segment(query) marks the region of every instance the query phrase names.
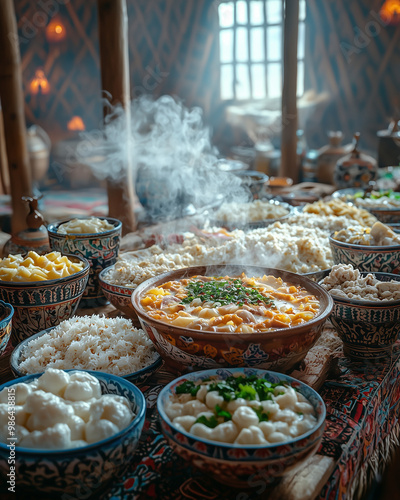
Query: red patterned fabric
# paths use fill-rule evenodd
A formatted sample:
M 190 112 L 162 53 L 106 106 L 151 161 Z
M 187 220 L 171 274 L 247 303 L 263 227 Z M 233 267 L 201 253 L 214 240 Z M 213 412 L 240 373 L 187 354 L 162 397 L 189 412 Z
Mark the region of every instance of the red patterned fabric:
M 353 364 L 343 356 L 338 361 L 338 373 L 325 382 L 320 392 L 327 406 L 327 424 L 319 454 L 331 457 L 336 461 L 336 468 L 319 495 L 319 500 L 345 500 L 351 497 L 349 493 L 355 489 L 359 480 L 363 464 L 371 458 L 385 438 L 389 436 L 398 423 L 400 411 L 400 345 L 398 342 L 390 360 L 380 364 Z M 106 497 L 111 500 L 131 499 L 138 500 L 152 499 L 173 500 L 247 500 L 267 498 L 266 486 L 256 486 L 254 491 L 240 491 L 223 486 L 198 472 L 173 453 L 160 432 L 156 407 L 157 396 L 162 387 L 175 377 L 165 372 L 159 372 L 143 390 L 148 404 L 147 417 L 140 444 L 127 474 L 121 481 L 116 483 Z

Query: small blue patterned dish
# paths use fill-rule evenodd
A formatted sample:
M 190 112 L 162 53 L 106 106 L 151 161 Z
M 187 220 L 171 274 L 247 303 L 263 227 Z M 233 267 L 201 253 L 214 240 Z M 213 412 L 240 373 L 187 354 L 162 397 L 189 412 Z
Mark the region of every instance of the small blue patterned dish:
M 115 263 L 118 255 L 122 226 L 121 221 L 111 218 L 99 217 L 100 220 L 105 220 L 115 227 L 107 231 L 96 233 L 70 233 L 68 234 L 58 233 L 59 226 L 69 221 L 70 219 L 55 222 L 47 226 L 50 246 L 52 250 L 59 251 L 65 253 L 81 255 L 89 261 L 90 265 L 90 270 L 88 283 L 80 303 L 80 307 L 87 308 L 97 307 L 107 304 L 107 300 L 102 292 L 99 282 L 98 277 L 101 270 Z M 79 217 L 79 219 L 89 219 L 92 217 Z
M 143 394 L 137 387 L 128 381 L 116 376 L 103 373 L 84 370 L 99 380 L 103 394 L 113 394 L 126 397 L 130 401 L 132 409 L 136 416 L 126 428 L 111 437 L 84 447 L 61 450 L 43 450 L 26 448 L 15 446 L 15 474 L 17 485 L 17 489 L 24 498 L 29 498 L 34 491 L 53 498 L 80 498 L 84 491 L 85 498 L 98 498 L 113 481 L 124 474 L 128 467 L 139 441 L 145 418 L 146 404 Z M 0 476 L 4 482 L 8 481 L 10 449 L 6 443 L 0 443 Z M 19 378 L 18 383 L 28 383 L 38 378 L 40 373 Z M 14 380 L 0 386 L 0 390 L 15 384 Z M 70 373 L 77 370 L 66 370 Z
M 206 474 L 214 477 L 218 481 L 239 488 L 248 488 L 261 480 L 264 484 L 273 483 L 278 478 L 301 465 L 307 459 L 316 452 L 321 442 L 325 424 L 326 411 L 324 402 L 317 392 L 305 384 L 287 375 L 274 372 L 249 368 L 229 368 L 227 369 L 213 369 L 196 372 L 182 376 L 172 381 L 160 392 L 157 402 L 157 406 L 160 416 L 162 430 L 169 443 L 176 453 Z M 272 383 L 283 381 L 290 385 L 306 397 L 314 408 L 317 421 L 316 427 L 299 436 L 280 443 L 255 445 L 243 445 L 218 442 L 199 437 L 185 431 L 177 429 L 166 414 L 164 409 L 176 386 L 187 380 L 194 382 L 216 376 L 223 379 L 238 373 L 248 376 L 255 375 L 259 378 L 265 378 Z
M 329 318 L 343 342 L 344 352 L 350 358 L 357 361 L 364 361 L 380 359 L 390 359 L 392 348 L 399 334 L 400 316 L 400 300 L 384 301 L 365 301 L 331 295 L 334 301 L 334 306 L 330 318 Z M 378 280 L 387 282 L 393 280 L 400 282 L 400 276 L 392 274 L 375 272 L 375 276 Z M 364 272 L 361 276 L 368 274 Z
M 6 348 L 11 335 L 12 325 L 12 319 L 14 312 L 12 305 L 0 300 L 0 356 L 4 352 Z
M 381 272 L 395 274 L 400 274 L 400 245 L 377 246 L 361 245 L 339 241 L 331 235 L 329 240 L 333 258 L 335 264 L 351 264 L 360 271 L 371 272 Z
M 10 367 L 13 374 L 16 378 L 26 376 L 26 374 L 19 369 L 20 360 L 23 349 L 27 346 L 29 342 L 51 331 L 53 327 L 42 331 L 24 340 L 14 348 L 10 358 Z M 137 385 L 141 385 L 145 383 L 149 377 L 155 374 L 162 364 L 162 357 L 157 353 L 157 359 L 151 364 L 138 371 L 122 376 L 121 377 Z M 73 368 L 77 370 L 81 368 Z
M 70 318 L 75 312 L 86 287 L 89 273 L 89 263 L 85 258 L 75 255 L 65 255 L 70 261 L 83 264 L 83 269 L 69 276 L 53 280 L 22 282 L 0 281 L 0 299 L 12 305 L 14 309 L 13 324 L 11 342 L 15 345 L 34 334 L 47 328 L 56 326 L 62 321 Z

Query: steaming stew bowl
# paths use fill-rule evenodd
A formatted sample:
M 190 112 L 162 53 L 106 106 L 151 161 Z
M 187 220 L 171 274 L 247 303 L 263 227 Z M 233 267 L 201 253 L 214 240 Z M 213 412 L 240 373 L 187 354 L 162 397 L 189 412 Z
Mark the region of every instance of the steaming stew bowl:
M 268 371 L 249 368 L 234 368 L 222 370 L 218 369 L 201 371 L 185 375 L 170 382 L 160 393 L 157 403 L 163 433 L 171 446 L 178 455 L 218 481 L 237 488 L 247 488 L 260 484 L 273 483 L 276 479 L 285 475 L 303 464 L 318 448 L 321 442 L 325 424 L 326 411 L 324 402 L 317 392 L 305 384 L 289 376 Z M 240 445 L 208 440 L 178 429 L 170 420 L 165 411 L 165 406 L 171 396 L 175 391 L 175 387 L 186 381 L 198 382 L 207 378 L 217 376 L 224 379 L 239 372 L 241 375 L 250 376 L 254 375 L 258 378 L 264 378 L 273 383 L 282 381 L 288 383 L 308 399 L 314 409 L 317 420 L 315 427 L 304 434 L 281 443 L 256 445 Z
M 143 329 L 148 333 L 157 350 L 171 368 L 179 372 L 209 368 L 240 366 L 275 370 L 285 372 L 289 370 L 302 360 L 320 336 L 323 327 L 333 307 L 333 301 L 329 294 L 318 284 L 303 276 L 281 270 L 251 266 L 232 265 L 222 266 L 199 266 L 172 271 L 146 280 L 137 287 L 132 295 L 132 303 Z M 293 285 L 300 285 L 320 301 L 320 309 L 315 318 L 305 323 L 289 328 L 283 328 L 261 333 L 237 333 L 207 332 L 175 326 L 150 317 L 141 304 L 141 298 L 151 289 L 169 281 L 198 275 L 219 276 L 240 276 L 244 270 L 248 276 L 256 276 L 270 275 L 282 278 L 284 282 Z

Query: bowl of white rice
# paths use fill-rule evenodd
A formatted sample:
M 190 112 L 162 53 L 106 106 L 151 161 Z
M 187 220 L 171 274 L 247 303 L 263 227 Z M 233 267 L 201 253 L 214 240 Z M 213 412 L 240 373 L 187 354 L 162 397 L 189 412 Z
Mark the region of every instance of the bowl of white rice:
M 82 369 L 105 372 L 122 377 L 137 385 L 143 383 L 159 369 L 162 363 L 162 359 L 155 349 L 146 332 L 135 327 L 130 320 L 118 317 L 112 318 L 96 315 L 71 318 L 62 322 L 58 326 L 44 330 L 22 341 L 13 351 L 10 358 L 11 369 L 16 378 L 31 374 L 41 373 L 48 367 L 60 369 Z

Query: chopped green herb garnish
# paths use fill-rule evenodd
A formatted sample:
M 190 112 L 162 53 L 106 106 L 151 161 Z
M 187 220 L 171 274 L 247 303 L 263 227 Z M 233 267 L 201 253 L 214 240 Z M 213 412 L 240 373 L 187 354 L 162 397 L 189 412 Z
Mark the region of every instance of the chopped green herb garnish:
M 215 410 L 217 417 L 221 417 L 224 418 L 224 421 L 227 421 L 232 419 L 232 417 L 231 413 L 227 411 L 222 409 L 219 405 L 216 405 Z
M 240 392 L 237 397 L 244 398 L 244 399 L 253 400 L 255 399 L 257 393 L 255 388 L 250 385 L 246 385 L 240 384 L 239 385 Z
M 226 381 L 222 381 L 222 382 L 212 384 L 209 386 L 209 390 L 212 391 L 216 391 L 218 392 L 220 396 L 222 396 L 225 401 L 231 401 L 235 399 L 235 392 L 233 388 L 228 384 L 227 385 Z
M 187 296 L 180 303 L 187 304 L 191 303 L 194 299 L 199 298 L 203 302 L 205 301 L 215 303 L 219 303 L 220 305 L 237 304 L 241 306 L 245 304 L 253 304 L 274 306 L 274 301 L 269 297 L 264 296 L 255 288 L 243 286 L 240 279 L 224 280 L 215 279 L 208 281 L 202 281 L 200 280 L 189 283 L 186 288 L 187 292 Z
M 259 379 L 255 376 L 248 376 L 250 377 L 242 376 L 237 377 L 230 376 L 226 380 L 216 383 L 210 384 L 209 389 L 211 391 L 217 391 L 219 395 L 223 397 L 224 401 L 231 401 L 240 398 L 248 400 L 255 400 L 257 393 L 260 401 L 271 400 L 275 389 L 278 385 L 282 385 L 282 383 L 271 383 L 265 379 Z
M 176 394 L 191 394 L 192 396 L 196 396 L 201 386 L 199 385 L 195 385 L 195 383 L 191 381 L 186 381 L 184 382 L 178 386 L 177 386 L 175 390 Z
M 267 421 L 269 420 L 269 413 L 264 411 L 262 407 L 258 407 L 260 408 L 252 408 L 253 410 L 257 415 L 257 418 L 258 416 L 260 422 Z
M 210 428 L 215 428 L 219 423 L 216 417 L 214 416 L 209 417 L 209 418 L 204 415 L 201 415 L 196 421 L 195 423 L 200 423 Z

